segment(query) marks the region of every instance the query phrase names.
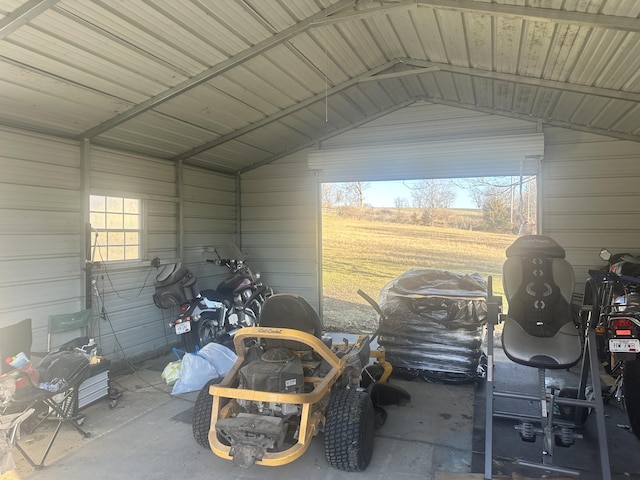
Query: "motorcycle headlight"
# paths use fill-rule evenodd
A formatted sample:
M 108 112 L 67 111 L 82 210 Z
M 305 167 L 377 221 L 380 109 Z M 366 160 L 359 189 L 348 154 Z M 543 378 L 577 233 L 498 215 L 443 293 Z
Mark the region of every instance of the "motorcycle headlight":
M 197 322 L 198 321 L 200 320 L 201 316 L 200 314 L 197 314 L 192 316 L 192 320 Z

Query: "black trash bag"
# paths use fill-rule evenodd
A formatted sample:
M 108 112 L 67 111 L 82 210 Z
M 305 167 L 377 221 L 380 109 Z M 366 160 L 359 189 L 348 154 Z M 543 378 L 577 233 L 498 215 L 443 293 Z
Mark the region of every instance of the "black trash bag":
M 36 368 L 39 374 L 39 381 L 42 383 L 56 383 L 59 390 L 70 384 L 77 384 L 89 377 L 89 359 L 83 354 L 71 351 L 63 350 L 61 351 L 47 354 L 38 364 Z
M 471 381 L 477 378 L 482 350 L 482 332 L 487 313 L 486 300 L 486 281 L 477 274 L 460 274 L 441 270 L 423 269 L 412 269 L 385 285 L 380 294 L 380 305 L 384 314 L 379 331 L 379 344 L 385 348 L 386 357 L 393 366 L 410 371 L 423 378 L 449 380 L 457 382 L 461 380 Z

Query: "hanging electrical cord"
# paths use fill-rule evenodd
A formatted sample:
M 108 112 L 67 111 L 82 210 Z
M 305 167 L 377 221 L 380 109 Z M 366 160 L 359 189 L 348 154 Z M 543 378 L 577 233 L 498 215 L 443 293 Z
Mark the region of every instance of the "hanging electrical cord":
M 105 262 L 100 252 L 100 263 L 103 267 L 103 272 L 105 275 L 113 292 L 120 298 L 124 300 L 130 301 L 134 299 L 139 297 L 147 286 L 147 282 L 152 271 L 153 266 L 150 266 L 142 286 L 138 292 L 136 296 L 129 298 L 122 295 L 120 293 L 115 287 L 111 278 Z M 95 246 L 99 246 L 96 238 Z
M 104 292 L 100 293 L 95 279 L 91 279 L 94 286 L 94 293 L 96 297 L 96 304 L 99 305 L 100 311 L 100 318 L 108 322 L 108 324 L 115 342 L 121 353 L 123 362 L 130 370 L 133 373 L 144 383 L 150 387 L 169 395 L 172 393 L 168 392 L 151 383 L 141 376 L 139 371 L 133 363 L 128 358 L 115 330 L 104 304 Z M 123 386 L 115 381 L 113 381 L 121 387 Z

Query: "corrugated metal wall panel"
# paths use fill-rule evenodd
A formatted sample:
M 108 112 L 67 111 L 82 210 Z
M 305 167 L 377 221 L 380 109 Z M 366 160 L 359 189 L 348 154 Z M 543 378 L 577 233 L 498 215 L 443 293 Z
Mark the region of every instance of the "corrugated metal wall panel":
M 154 291 L 153 282 L 158 271 L 147 263 L 156 255 L 163 260 L 176 259 L 178 241 L 177 218 L 177 171 L 174 163 L 146 156 L 130 154 L 93 146 L 90 150 L 90 193 L 99 195 L 128 196 L 142 199 L 143 243 L 143 263 L 128 266 L 121 263 L 100 263 L 93 271 L 97 292 L 93 292 L 94 311 L 104 312 L 94 326 L 98 343 L 106 354 L 113 359 L 142 355 L 150 351 L 165 348 L 176 340 L 166 336 L 163 312 L 156 308 L 152 301 Z
M 92 148 L 91 155 L 91 185 L 93 193 L 104 192 L 120 192 L 140 196 L 154 196 L 176 198 L 176 168 L 174 162 L 162 161 L 151 157 L 122 153 L 100 148 Z
M 323 142 L 320 150 L 309 152 L 309 167 L 317 170 L 321 180 L 331 182 L 354 181 L 393 180 L 425 178 L 446 178 L 482 176 L 519 175 L 522 161 L 525 166 L 525 173 L 533 174 L 537 173 L 537 159 L 532 156 L 543 155 L 544 145 L 542 134 L 536 134 L 536 123 L 430 103 L 419 102 Z
M 0 140 L 0 208 L 0 325 L 7 325 L 31 316 L 35 335 L 34 349 L 46 346 L 46 325 L 50 314 L 79 310 L 81 306 L 82 259 L 79 233 L 82 229 L 80 210 L 80 165 L 78 144 L 10 129 L 0 129 Z
M 84 234 L 81 191 L 80 150 L 78 143 L 4 128 L 0 133 L 0 168 L 5 174 L 0 179 L 0 217 L 3 226 L 0 239 L 0 325 L 9 324 L 29 316 L 34 320 L 34 348 L 42 350 L 46 344 L 46 326 L 49 314 L 73 312 L 84 307 L 84 261 L 81 257 Z M 96 288 L 92 297 L 95 314 L 93 333 L 104 353 L 114 360 L 140 355 L 175 344 L 177 336 L 165 326 L 175 312 L 158 310 L 152 302 L 153 282 L 158 271 L 149 265 L 149 260 L 157 255 L 163 263 L 174 261 L 179 255 L 179 205 L 176 163 L 146 156 L 124 153 L 94 146 L 89 149 L 91 193 L 142 198 L 145 246 L 144 261 L 134 265 L 119 263 L 100 263 L 92 270 Z M 187 166 L 183 171 L 184 253 L 182 261 L 202 279 L 202 287 L 214 287 L 225 272 L 206 264 L 204 246 L 221 246 L 236 235 L 236 179 Z
M 230 176 L 218 174 L 191 166 L 183 168 L 183 204 L 184 250 L 182 260 L 197 277 L 200 289 L 215 288 L 223 277 L 228 272 L 225 268 L 206 263 L 206 259 L 215 257 L 214 253 L 206 251 L 206 247 L 215 247 L 219 249 L 226 246 L 229 241 L 234 241 L 237 229 L 236 218 L 236 179 Z
M 276 162 L 254 170 L 242 176 L 241 185 L 241 196 L 242 214 L 241 221 L 243 248 L 250 256 L 250 264 L 253 269 L 261 272 L 263 281 L 279 293 L 294 293 L 305 297 L 319 312 L 320 306 L 318 276 L 318 259 L 317 244 L 318 226 L 317 185 L 315 176 L 306 167 L 306 152 L 299 152 Z
M 566 249 L 568 260 L 573 264 L 576 274 L 577 292 L 581 293 L 589 269 L 603 264 L 597 255 L 603 246 L 614 252 L 627 252 L 640 254 L 638 241 L 640 218 L 640 144 L 632 142 L 557 128 L 544 128 L 546 148 L 540 187 L 542 215 L 541 226 L 544 233 L 553 237 Z
M 537 132 L 535 123 L 494 115 L 437 104 L 419 102 L 380 118 L 322 143 L 322 148 L 335 148 L 352 145 L 371 145 L 379 143 L 428 141 L 432 139 L 441 140 L 447 138 L 470 138 L 486 136 L 529 134 Z

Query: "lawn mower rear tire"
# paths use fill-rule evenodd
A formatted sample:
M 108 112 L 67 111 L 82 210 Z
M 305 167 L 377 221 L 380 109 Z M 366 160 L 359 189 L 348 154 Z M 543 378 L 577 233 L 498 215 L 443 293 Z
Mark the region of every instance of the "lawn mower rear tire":
M 336 392 L 332 398 L 328 407 L 325 420 L 324 437 L 325 454 L 328 464 L 339 470 L 349 472 L 362 471 L 366 469 L 372 457 L 375 427 L 375 414 L 373 404 L 367 392 L 354 389 L 344 389 Z

